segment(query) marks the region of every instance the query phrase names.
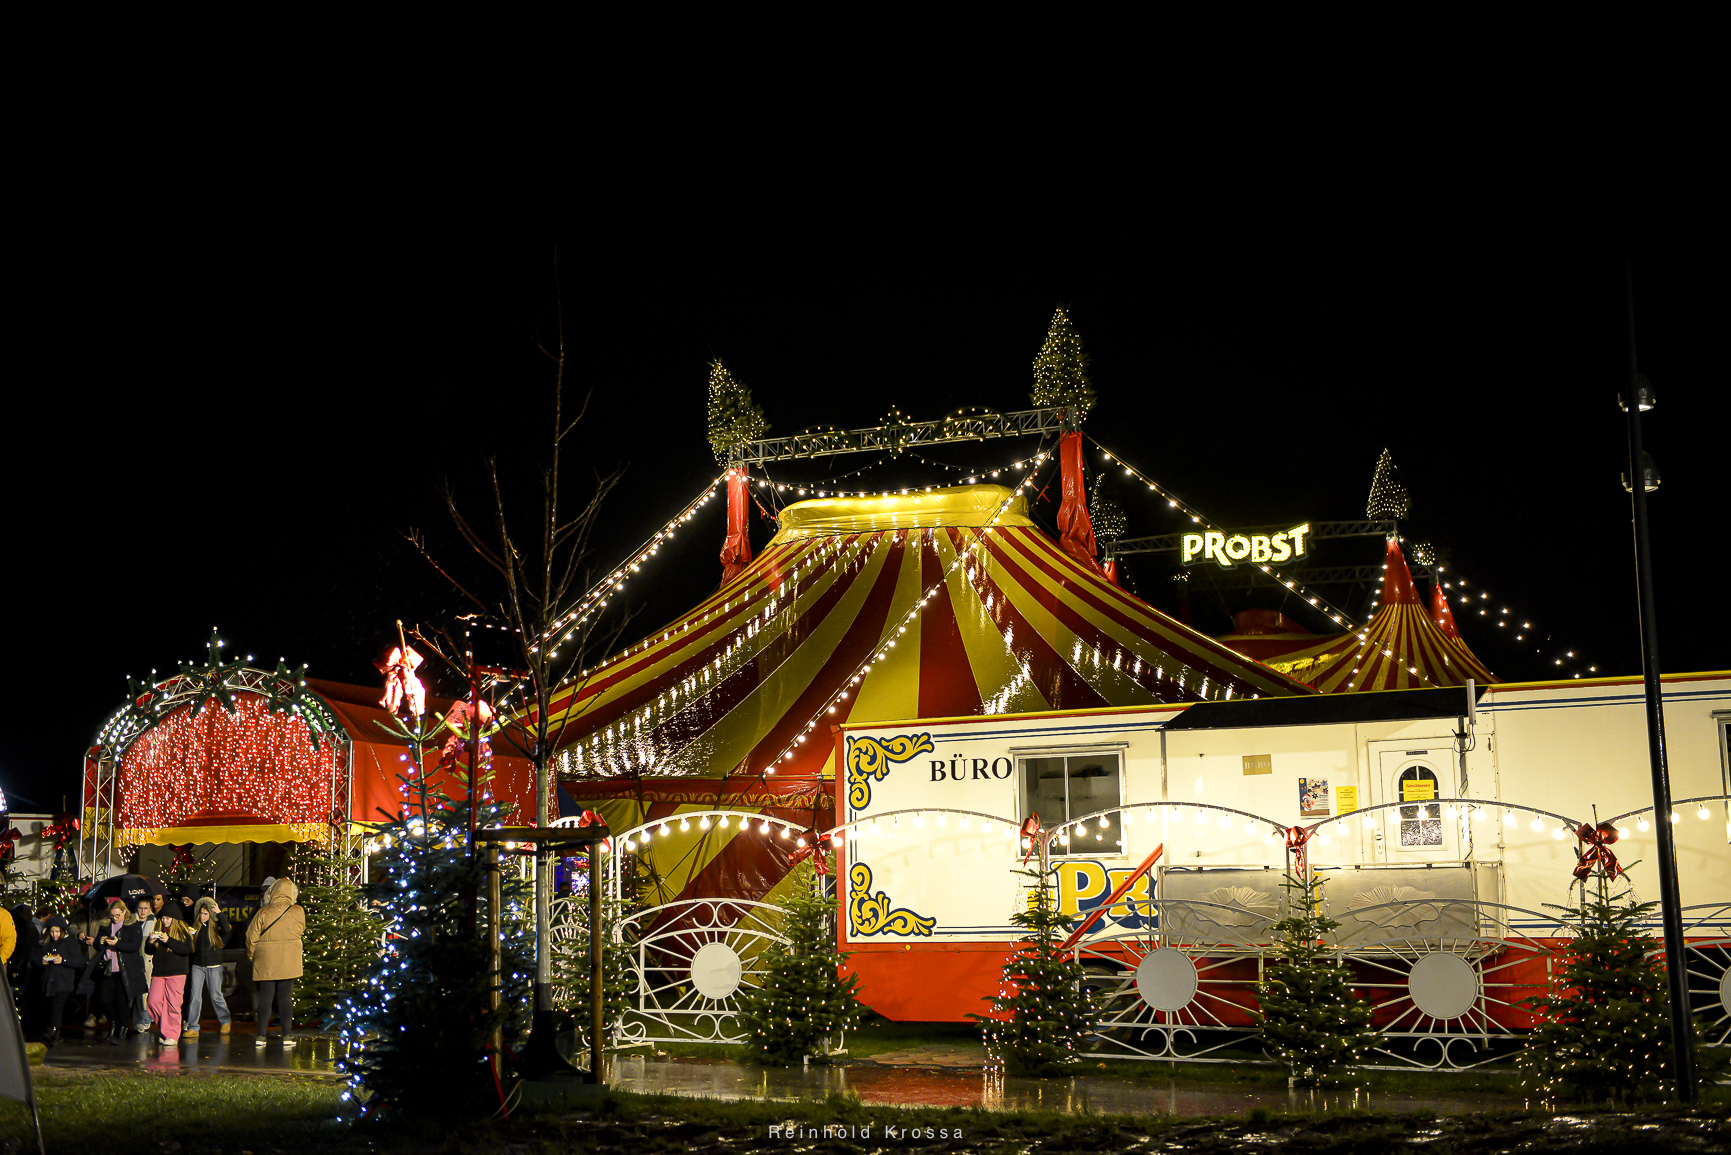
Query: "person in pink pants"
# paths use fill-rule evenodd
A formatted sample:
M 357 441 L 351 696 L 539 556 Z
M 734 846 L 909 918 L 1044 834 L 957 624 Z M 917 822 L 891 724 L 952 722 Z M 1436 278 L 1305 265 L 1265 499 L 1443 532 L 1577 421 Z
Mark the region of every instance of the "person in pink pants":
M 182 1031 L 182 1009 L 194 940 L 185 922 L 176 916 L 178 911 L 165 906 L 159 917 L 158 925 L 146 943 L 146 950 L 155 958 L 146 1006 L 156 1023 L 157 1042 L 168 1045 L 178 1044 Z

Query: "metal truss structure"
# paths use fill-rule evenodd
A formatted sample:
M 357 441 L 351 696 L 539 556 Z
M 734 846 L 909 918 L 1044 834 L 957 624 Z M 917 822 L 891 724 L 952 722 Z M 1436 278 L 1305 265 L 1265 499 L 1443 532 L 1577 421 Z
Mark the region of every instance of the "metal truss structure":
M 115 845 L 115 826 L 120 806 L 119 767 L 128 747 L 150 727 L 134 722 L 123 709 L 103 728 L 104 739 L 93 756 L 87 757 L 79 841 L 78 877 L 93 881 L 112 876 L 123 868 L 125 848 Z M 320 719 L 322 740 L 333 745 L 333 772 L 325 819 L 329 847 L 345 864 L 344 871 L 352 881 L 359 881 L 363 867 L 361 840 L 350 833 L 353 762 L 352 739 L 321 701 L 317 704 L 328 715 Z M 158 719 L 165 718 L 205 691 L 201 682 L 178 674 L 154 686 L 152 709 Z M 232 693 L 250 693 L 269 700 L 284 674 L 244 666 L 230 671 L 222 680 L 223 689 Z
M 1191 589 L 1241 590 L 1263 586 L 1278 586 L 1282 584 L 1280 577 L 1251 566 L 1244 566 L 1229 570 L 1212 567 L 1205 569 L 1199 567 L 1186 572 L 1186 579 Z M 1381 565 L 1364 566 L 1329 566 L 1286 571 L 1292 579 L 1310 587 L 1329 585 L 1356 585 L 1381 581 L 1385 572 Z
M 1060 434 L 1067 430 L 1064 407 L 1009 412 L 951 416 L 932 421 L 893 423 L 853 430 L 824 430 L 747 442 L 730 464 L 759 465 L 777 461 L 813 458 L 858 452 L 886 452 L 897 455 L 905 450 L 941 444 L 1032 435 Z

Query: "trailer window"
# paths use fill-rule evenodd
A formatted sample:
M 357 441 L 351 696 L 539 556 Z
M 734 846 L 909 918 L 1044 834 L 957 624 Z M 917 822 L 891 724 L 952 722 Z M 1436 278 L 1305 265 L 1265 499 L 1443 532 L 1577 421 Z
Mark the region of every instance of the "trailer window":
M 1416 805 L 1402 805 L 1398 807 L 1400 816 L 1399 844 L 1404 848 L 1439 847 L 1443 845 L 1441 801 L 1421 802 Z M 1400 775 L 1397 784 L 1402 799 L 1417 796 L 1423 796 L 1435 799 L 1440 797 L 1438 780 L 1435 772 L 1420 766 L 1406 768 Z M 1412 789 L 1407 786 L 1409 782 L 1420 788 Z
M 1042 830 L 1067 827 L 1068 841 L 1061 835 L 1051 843 L 1053 856 L 1083 856 L 1123 853 L 1120 814 L 1115 808 L 1121 803 L 1121 763 L 1118 751 L 1087 754 L 1022 758 L 1020 762 L 1022 818 L 1037 814 Z M 1088 820 L 1079 831 L 1073 823 L 1084 817 Z M 1096 812 L 1111 810 L 1103 816 Z

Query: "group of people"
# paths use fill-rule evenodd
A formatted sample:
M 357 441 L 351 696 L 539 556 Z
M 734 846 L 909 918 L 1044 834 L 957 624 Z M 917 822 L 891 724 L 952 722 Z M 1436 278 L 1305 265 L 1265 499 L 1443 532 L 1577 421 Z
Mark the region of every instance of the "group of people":
M 42 1040 L 51 1046 L 59 1041 L 69 999 L 86 997 L 85 1027 L 94 1028 L 104 1019 L 104 1041 L 118 1046 L 129 1034 L 151 1033 L 158 1044 L 171 1045 L 198 1038 L 207 997 L 224 1036 L 230 1033 L 233 1018 L 223 992 L 223 954 L 234 928 L 213 897 L 200 897 L 195 888 L 176 888 L 175 893 L 140 896 L 133 905 L 115 897 L 77 933 L 62 916 L 15 908 L 11 920 L 0 919 L 0 958 L 11 958 L 25 998 L 24 1017 L 27 1030 L 38 1022 Z M 298 904 L 298 886 L 289 879 L 268 879 L 261 907 L 247 926 L 244 938 L 257 1004 L 255 1043 L 264 1046 L 274 1010 L 283 1040 L 292 1039 L 294 979 L 301 977 L 305 912 Z

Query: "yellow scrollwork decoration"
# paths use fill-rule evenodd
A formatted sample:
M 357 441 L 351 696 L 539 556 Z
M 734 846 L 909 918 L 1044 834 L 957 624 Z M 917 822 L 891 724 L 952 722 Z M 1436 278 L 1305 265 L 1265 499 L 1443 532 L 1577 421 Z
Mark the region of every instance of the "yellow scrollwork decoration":
M 935 750 L 929 733 L 914 735 L 901 735 L 885 740 L 863 736 L 847 736 L 845 757 L 848 788 L 847 803 L 855 811 L 869 806 L 871 796 L 871 780 L 884 778 L 893 764 L 906 762 L 923 752 Z
M 871 869 L 863 863 L 856 863 L 849 869 L 849 913 L 856 934 L 867 935 L 885 934 L 930 937 L 936 924 L 935 918 L 922 916 L 905 909 L 891 909 L 891 902 L 882 890 L 874 895 L 870 891 L 873 878 Z

